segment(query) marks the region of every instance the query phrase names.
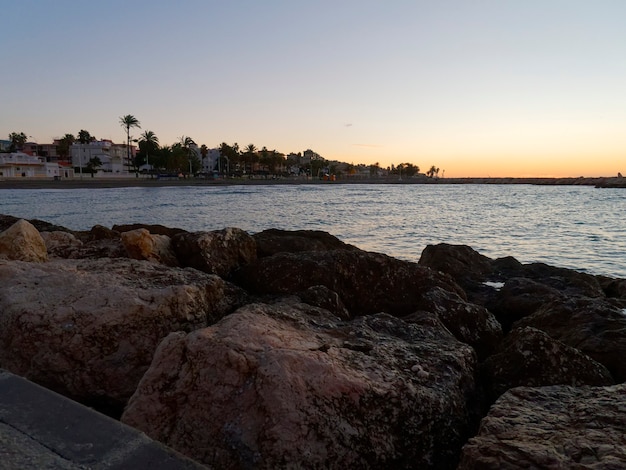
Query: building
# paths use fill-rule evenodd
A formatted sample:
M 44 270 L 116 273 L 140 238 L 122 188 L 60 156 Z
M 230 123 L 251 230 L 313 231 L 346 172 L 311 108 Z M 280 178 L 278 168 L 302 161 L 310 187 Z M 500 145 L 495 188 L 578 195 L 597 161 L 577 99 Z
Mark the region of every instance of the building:
M 62 168 L 57 163 L 47 162 L 45 158 L 27 154 L 23 152 L 16 152 L 12 153 L 0 153 L 0 178 L 14 178 L 18 177 L 39 178 L 69 178 L 73 177 L 73 170 L 68 168 Z
M 100 159 L 101 166 L 97 168 L 97 175 L 109 177 L 127 177 L 131 175 L 130 169 L 133 167 L 132 161 L 128 162 L 128 147 L 124 144 L 115 144 L 109 140 L 102 140 L 86 143 L 75 142 L 71 145 L 70 151 L 72 166 L 80 172 L 84 172 L 90 161 L 95 158 Z M 136 152 L 136 147 L 131 145 L 130 159 L 133 160 Z
M 201 172 L 206 175 L 211 175 L 214 171 L 218 171 L 217 167 L 220 156 L 220 151 L 216 147 L 212 149 L 208 149 L 206 156 L 200 155 L 202 166 Z

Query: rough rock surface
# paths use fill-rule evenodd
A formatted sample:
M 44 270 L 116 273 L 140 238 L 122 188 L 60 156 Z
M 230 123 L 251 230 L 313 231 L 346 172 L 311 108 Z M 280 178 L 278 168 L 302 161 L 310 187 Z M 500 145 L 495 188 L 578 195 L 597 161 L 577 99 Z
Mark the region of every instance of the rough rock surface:
M 467 302 L 457 294 L 443 289 L 438 286 L 424 294 L 418 305 L 420 309 L 436 313 L 442 322 L 457 339 L 472 346 L 476 351 L 479 359 L 486 357 L 497 347 L 502 339 L 502 331 L 501 326 L 492 313 L 483 307 Z
M 583 387 L 559 386 L 536 388 L 521 387 L 510 390 L 498 400 L 481 423 L 479 434 L 464 446 L 459 470 L 480 469 L 626 469 L 626 448 L 624 431 L 626 427 L 626 384 L 605 387 Z
M 464 297 L 464 292 L 450 277 L 414 263 L 397 259 L 381 254 L 355 250 L 331 250 L 326 251 L 291 253 L 278 253 L 272 256 L 261 258 L 254 263 L 244 266 L 234 274 L 233 281 L 249 291 L 260 294 L 294 294 L 313 286 L 322 285 L 337 293 L 352 316 L 366 315 L 381 312 L 400 316 L 409 314 L 415 311 L 423 295 L 434 287 L 439 287 Z
M 277 253 L 282 252 L 321 251 L 340 249 L 357 250 L 354 246 L 345 243 L 327 232 L 310 230 L 299 230 L 291 231 L 275 229 L 269 229 L 252 235 L 257 245 L 257 256 L 260 257 L 270 256 Z
M 79 248 L 83 245 L 83 242 L 76 238 L 72 233 L 64 231 L 43 231 L 45 232 L 40 232 L 40 234 L 45 243 L 48 254 L 55 257 L 68 258 L 72 252 Z
M 11 260 L 18 260 L 34 262 L 45 262 L 48 257 L 45 243 L 37 229 L 32 224 L 25 220 L 20 219 L 4 231 L 0 233 L 0 255 Z
M 152 234 L 146 229 L 140 228 L 134 230 L 126 231 L 121 233 L 121 241 L 130 258 L 134 259 L 145 260 L 162 263 L 169 266 L 178 266 L 178 262 L 175 255 L 170 247 L 170 238 L 166 235 Z
M 481 366 L 482 376 L 487 385 L 489 395 L 492 401 L 509 389 L 519 386 L 525 386 L 570 385 L 574 386 L 591 385 L 595 386 L 610 385 L 614 383 L 610 373 L 605 367 L 579 351 L 553 339 L 542 331 L 529 327 L 514 329 L 506 338 L 498 353 L 489 357 Z
M 54 260 L 41 264 L 18 262 L 0 262 L 0 366 L 83 403 L 116 407 L 123 406 L 134 391 L 137 384 L 152 360 L 152 356 L 160 340 L 172 331 L 188 331 L 207 326 L 239 306 L 239 290 L 217 277 L 196 271 L 171 268 L 147 262 L 124 259 L 104 259 L 100 260 Z
M 530 326 L 543 331 L 553 338 L 579 350 L 608 368 L 617 383 L 626 381 L 626 320 L 623 309 L 606 300 L 581 297 L 573 297 L 562 301 L 555 301 L 545 305 L 532 315 L 515 323 L 516 327 Z
M 475 358 L 471 348 L 458 342 L 439 324 L 410 325 L 395 317 L 379 314 L 344 323 L 322 310 L 304 304 L 284 302 L 272 305 L 251 303 L 228 316 L 212 327 L 190 333 L 172 333 L 160 345 L 153 362 L 124 413 L 122 420 L 195 459 L 218 468 L 454 468 L 457 462 L 459 449 L 468 433 L 468 401 L 473 389 Z
M 216 274 L 222 277 L 228 277 L 231 272 L 242 265 L 252 262 L 256 259 L 256 244 L 252 236 L 239 228 L 227 228 L 222 230 L 207 232 L 180 233 L 172 236 L 172 246 L 181 266 L 192 267 L 208 273 Z

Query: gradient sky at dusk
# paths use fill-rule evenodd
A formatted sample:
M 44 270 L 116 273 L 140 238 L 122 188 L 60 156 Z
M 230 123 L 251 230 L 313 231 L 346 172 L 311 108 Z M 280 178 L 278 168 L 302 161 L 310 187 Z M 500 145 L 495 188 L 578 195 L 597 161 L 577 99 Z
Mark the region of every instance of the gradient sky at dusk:
M 118 118 L 129 113 L 140 119 L 142 130 L 154 130 L 162 144 L 172 144 L 184 135 L 212 148 L 223 142 L 253 145 L 287 153 L 313 149 L 329 160 L 387 165 L 410 161 L 425 170 L 434 164 L 451 176 L 613 176 L 626 170 L 626 0 L 377 0 L 154 1 L 2 0 L 3 27 L 0 49 L 3 65 L 0 74 L 0 138 L 6 138 L 10 132 L 23 132 L 42 144 L 84 128 L 97 137 L 122 143 L 126 137 Z

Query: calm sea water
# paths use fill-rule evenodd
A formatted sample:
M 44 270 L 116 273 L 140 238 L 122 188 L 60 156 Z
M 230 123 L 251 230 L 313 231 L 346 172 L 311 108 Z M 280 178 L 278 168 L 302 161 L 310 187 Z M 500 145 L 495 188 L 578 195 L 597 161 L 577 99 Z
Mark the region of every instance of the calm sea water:
M 86 230 L 97 224 L 108 226 L 138 222 L 178 227 L 191 231 L 221 229 L 225 227 L 238 227 L 252 234 L 268 228 L 324 230 L 365 250 L 381 252 L 402 259 L 417 261 L 425 245 L 443 242 L 469 245 L 484 255 L 494 258 L 510 255 L 525 263 L 538 261 L 592 273 L 626 278 L 626 189 L 599 189 L 583 186 L 471 185 L 360 185 L 327 185 L 225 186 L 50 190 L 0 190 L 0 213 L 26 218 L 37 218 L 77 230 Z

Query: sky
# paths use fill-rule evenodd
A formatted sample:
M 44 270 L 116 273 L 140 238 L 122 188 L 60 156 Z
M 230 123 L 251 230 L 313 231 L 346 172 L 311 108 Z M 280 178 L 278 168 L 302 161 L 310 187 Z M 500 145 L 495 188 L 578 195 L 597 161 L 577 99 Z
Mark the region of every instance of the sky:
M 12 132 L 23 132 L 39 143 L 50 143 L 55 138 L 84 129 L 97 137 L 124 143 L 126 134 L 118 119 L 129 113 L 142 123 L 134 138 L 147 129 L 156 133 L 162 145 L 171 145 L 186 135 L 211 148 L 223 143 L 272 148 L 285 154 L 311 149 L 330 160 L 386 166 L 409 162 L 425 171 L 434 164 L 445 177 L 568 176 L 614 176 L 626 169 L 626 0 L 254 0 L 105 1 L 53 0 L 0 0 L 3 22 L 0 43 L 0 139 Z

